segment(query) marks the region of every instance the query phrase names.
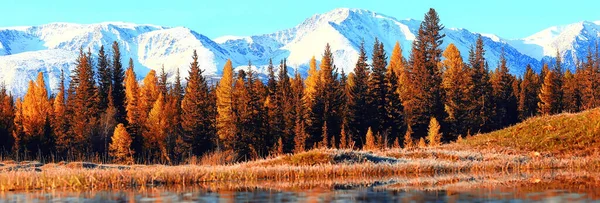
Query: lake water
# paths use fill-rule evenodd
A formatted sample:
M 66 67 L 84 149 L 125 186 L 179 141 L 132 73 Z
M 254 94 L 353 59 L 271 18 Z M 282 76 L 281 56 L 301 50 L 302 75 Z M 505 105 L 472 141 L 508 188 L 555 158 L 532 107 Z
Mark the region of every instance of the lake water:
M 190 192 L 180 192 L 158 191 L 147 192 L 134 191 L 122 192 L 114 191 L 110 192 L 100 191 L 78 193 L 60 192 L 36 193 L 13 193 L 3 194 L 1 202 L 508 202 L 527 202 L 531 201 L 542 202 L 589 202 L 596 201 L 586 194 L 572 193 L 565 190 L 556 190 L 532 192 L 523 197 L 514 193 L 490 190 L 455 193 L 450 193 L 446 191 L 391 191 L 368 188 L 360 189 L 324 191 L 320 190 L 297 191 L 291 192 L 259 189 L 251 191 L 230 191 L 210 192 L 206 191 Z
M 597 174 L 580 174 L 553 172 L 545 173 L 493 174 L 470 175 L 462 174 L 446 174 L 434 176 L 422 177 L 415 176 L 401 177 L 361 178 L 360 179 L 342 178 L 331 180 L 273 181 L 245 182 L 216 182 L 191 186 L 166 186 L 136 188 L 125 191 L 88 191 L 82 192 L 54 190 L 42 191 L 22 191 L 0 192 L 0 202 L 182 202 L 600 202 L 600 185 Z

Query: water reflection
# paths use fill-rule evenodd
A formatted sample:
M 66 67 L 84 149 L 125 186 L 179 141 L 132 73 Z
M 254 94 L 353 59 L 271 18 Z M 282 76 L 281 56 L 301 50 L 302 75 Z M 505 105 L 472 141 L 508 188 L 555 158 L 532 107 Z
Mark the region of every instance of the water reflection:
M 145 187 L 123 191 L 90 191 L 80 192 L 64 190 L 0 192 L 0 202 L 439 202 L 512 202 L 531 201 L 554 202 L 587 202 L 600 200 L 600 193 L 597 189 L 600 183 L 598 174 L 582 172 L 566 172 L 545 171 L 539 172 L 499 174 L 441 174 L 433 176 L 421 177 L 414 175 L 409 175 L 401 177 L 380 177 L 353 179 L 349 178 L 341 178 L 326 180 L 299 180 L 277 181 L 232 182 L 217 182 L 191 186 L 177 186 Z

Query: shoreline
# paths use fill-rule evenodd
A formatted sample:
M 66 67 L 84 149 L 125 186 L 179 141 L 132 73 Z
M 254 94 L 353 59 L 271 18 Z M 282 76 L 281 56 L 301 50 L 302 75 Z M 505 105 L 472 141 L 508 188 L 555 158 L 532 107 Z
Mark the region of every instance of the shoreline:
M 589 172 L 600 171 L 600 160 L 596 157 L 582 157 L 560 158 L 548 156 L 533 156 L 529 154 L 516 155 L 511 152 L 495 152 L 491 151 L 477 152 L 455 149 L 452 144 L 441 147 L 406 150 L 394 149 L 374 152 L 330 149 L 318 149 L 296 154 L 284 155 L 273 158 L 227 165 L 179 165 L 175 166 L 157 165 L 131 165 L 95 164 L 83 162 L 75 162 L 59 164 L 51 163 L 45 164 L 28 162 L 29 168 L 22 167 L 18 170 L 0 172 L 0 191 L 39 190 L 55 189 L 96 190 L 111 188 L 116 189 L 181 185 L 191 185 L 207 183 L 221 183 L 225 181 L 261 181 L 265 180 L 289 182 L 313 179 L 323 180 L 341 178 L 352 178 L 402 176 L 411 175 L 421 177 L 427 177 L 438 174 L 479 174 L 516 173 L 559 169 L 569 171 Z M 4 165 L 0 170 L 12 166 Z

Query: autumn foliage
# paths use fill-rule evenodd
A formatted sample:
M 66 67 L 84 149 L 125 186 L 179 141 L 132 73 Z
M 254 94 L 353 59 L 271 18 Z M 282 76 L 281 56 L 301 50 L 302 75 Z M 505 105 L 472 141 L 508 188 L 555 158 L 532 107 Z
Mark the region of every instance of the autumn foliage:
M 491 72 L 485 58 L 484 38 L 479 36 L 468 53 L 462 53 L 451 43 L 443 50 L 443 26 L 436 11 L 431 9 L 427 13 L 406 59 L 400 43 L 396 43 L 389 58 L 383 43 L 376 39 L 372 45 L 361 42 L 355 64 L 336 64 L 337 47 L 326 44 L 321 56 L 314 56 L 305 67 L 290 67 L 285 59 L 269 63 L 266 75 L 257 74 L 255 65 L 237 64 L 229 60 L 223 65 L 220 79 L 205 73 L 196 52 L 192 52 L 186 78 L 180 78 L 179 68 L 173 76 L 160 69 L 151 70 L 143 79 L 136 75 L 133 59 L 129 59 L 128 68 L 123 68 L 119 44 L 114 42 L 109 54 L 102 45 L 97 55 L 81 50 L 69 79 L 63 75 L 57 89 L 48 89 L 45 79 L 49 77 L 41 73 L 29 83 L 27 93 L 19 98 L 12 97 L 9 90 L 0 85 L 0 148 L 17 159 L 41 157 L 52 157 L 60 160 L 99 157 L 103 160 L 128 163 L 143 162 L 181 163 L 193 157 L 207 154 L 225 152 L 235 153 L 236 161 L 247 160 L 287 153 L 300 153 L 318 147 L 375 150 L 393 147 L 410 149 L 415 147 L 436 146 L 475 134 L 501 129 L 534 116 L 586 110 L 600 106 L 600 55 L 591 51 L 585 59 L 578 63 L 576 70 L 563 70 L 560 57 L 542 67 L 509 67 L 504 56 Z M 525 68 L 524 74 L 517 77 L 510 72 L 517 68 Z M 298 72 L 299 68 L 308 68 L 306 77 Z M 344 71 L 353 69 L 347 76 Z

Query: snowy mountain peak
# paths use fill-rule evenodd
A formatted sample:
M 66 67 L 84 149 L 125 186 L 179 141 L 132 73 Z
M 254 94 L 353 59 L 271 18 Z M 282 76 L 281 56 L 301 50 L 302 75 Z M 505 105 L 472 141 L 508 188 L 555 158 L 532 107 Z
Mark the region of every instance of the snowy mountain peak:
M 159 70 L 164 66 L 167 73 L 172 77 L 177 69 L 185 78 L 193 50 L 197 50 L 200 66 L 207 76 L 218 77 L 226 60 L 230 58 L 236 68 L 246 68 L 250 61 L 258 74 L 265 74 L 268 61 L 272 59 L 275 64 L 286 58 L 289 67 L 297 70 L 305 76 L 309 60 L 314 56 L 319 60 L 326 44 L 330 44 L 336 67 L 348 73 L 354 68 L 361 43 L 365 43 L 367 55 L 371 56 L 371 48 L 375 39 L 384 44 L 386 52 L 390 55 L 396 42 L 400 43 L 404 56 L 408 57 L 413 42 L 416 38 L 421 21 L 412 19 L 400 20 L 386 15 L 363 9 L 338 8 L 327 12 L 311 16 L 296 26 L 271 33 L 252 36 L 242 36 L 226 35 L 212 40 L 198 32 L 184 27 L 168 27 L 146 24 L 145 25 L 123 22 L 105 22 L 93 24 L 53 23 L 37 26 L 31 26 L 0 28 L 0 83 L 4 82 L 15 95 L 23 95 L 28 80 L 34 79 L 38 72 L 43 72 L 48 79 L 50 87 L 54 88 L 61 69 L 74 69 L 75 60 L 80 48 L 89 49 L 95 54 L 102 44 L 108 52 L 113 41 L 119 41 L 122 57 L 122 63 L 126 64 L 128 59 L 132 57 L 138 77 L 144 77 L 150 69 Z M 506 57 L 511 73 L 520 75 L 527 64 L 532 64 L 535 69 L 541 65 L 540 60 L 549 60 L 559 49 L 567 66 L 572 65 L 600 36 L 600 21 L 584 22 L 567 25 L 550 27 L 524 39 L 508 40 L 493 34 L 482 34 L 488 62 L 492 68 L 496 66 L 502 54 Z M 452 42 L 465 58 L 480 34 L 461 28 L 447 28 L 442 31 L 446 35 L 442 49 Z
M 522 53 L 533 57 L 539 60 L 548 59 L 555 57 L 558 50 L 564 59 L 567 66 L 573 66 L 579 60 L 583 59 L 582 56 L 585 56 L 589 47 L 594 45 L 600 37 L 600 21 L 582 21 L 575 23 L 566 25 L 554 26 L 550 27 L 523 39 L 513 40 L 509 43 L 516 48 Z

